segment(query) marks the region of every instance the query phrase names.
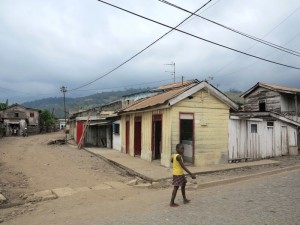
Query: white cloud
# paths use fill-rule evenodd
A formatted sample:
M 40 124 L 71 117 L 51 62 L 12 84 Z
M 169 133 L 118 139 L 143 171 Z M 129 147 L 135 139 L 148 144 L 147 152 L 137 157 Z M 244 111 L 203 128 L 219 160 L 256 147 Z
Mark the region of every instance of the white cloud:
M 59 94 L 59 87 L 64 85 L 71 89 L 89 82 L 106 73 L 132 56 L 169 30 L 168 29 L 95 1 L 64 0 L 60 1 L 46 0 L 42 1 L 34 0 L 23 1 L 9 0 L 1 0 L 0 5 L 0 80 L 0 101 L 7 98 L 20 102 L 27 100 L 40 98 L 40 93 L 48 93 L 54 96 Z M 129 63 L 102 79 L 83 89 L 115 87 L 166 79 L 172 77 L 164 71 L 171 69 L 163 65 L 174 61 L 176 65 L 176 74 L 190 79 L 194 78 L 203 79 L 209 76 L 215 76 L 214 82 L 220 84 L 220 89 L 225 90 L 231 88 L 246 90 L 259 81 L 288 85 L 300 88 L 299 71 L 255 60 L 251 58 L 196 39 L 174 31 Z M 263 1 L 255 0 L 251 1 L 243 0 L 212 1 L 211 5 L 218 2 L 201 15 L 223 24 L 261 38 L 267 34 L 266 40 L 282 45 L 291 40 L 286 46 L 300 52 L 298 28 L 300 19 L 300 10 L 294 12 L 300 5 L 298 0 L 280 1 L 267 0 Z M 244 51 L 256 42 L 252 41 L 197 18 L 195 18 L 179 28 L 207 39 Z M 189 15 L 157 1 L 145 1 L 132 0 L 126 1 L 114 0 L 109 2 L 170 25 L 175 26 Z M 246 52 L 290 65 L 300 67 L 299 58 L 277 51 L 270 48 L 257 44 Z M 193 12 L 207 1 L 170 1 Z M 16 94 L 20 90 L 25 90 L 29 95 Z M 73 93 L 75 94 L 89 94 L 90 92 Z M 268 34 L 276 25 L 280 25 L 274 30 Z

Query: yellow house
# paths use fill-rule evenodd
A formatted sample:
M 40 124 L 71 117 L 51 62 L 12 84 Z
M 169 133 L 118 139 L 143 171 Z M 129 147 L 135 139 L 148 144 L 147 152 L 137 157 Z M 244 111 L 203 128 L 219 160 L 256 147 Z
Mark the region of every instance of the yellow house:
M 205 81 L 192 80 L 163 86 L 157 89 L 158 93 L 154 95 L 140 100 L 119 112 L 121 116 L 121 151 L 132 156 L 138 156 L 148 161 L 159 160 L 162 166 L 170 167 L 170 157 L 175 151 L 176 144 L 181 143 L 185 145 L 184 162 L 196 166 L 201 166 L 211 164 L 228 163 L 228 131 L 229 113 L 230 109 L 237 110 L 238 106 L 234 103 L 220 91 Z

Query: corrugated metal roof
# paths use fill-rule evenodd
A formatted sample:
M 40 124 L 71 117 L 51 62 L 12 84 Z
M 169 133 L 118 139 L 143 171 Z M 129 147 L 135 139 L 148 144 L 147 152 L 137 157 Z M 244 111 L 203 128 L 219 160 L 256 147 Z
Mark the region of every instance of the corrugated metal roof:
M 258 87 L 262 87 L 273 90 L 280 92 L 287 93 L 300 93 L 300 89 L 294 88 L 283 86 L 277 85 L 266 83 L 259 82 L 254 86 L 252 87 L 241 95 L 239 96 L 244 97 L 245 97 L 251 93 L 254 90 Z
M 138 102 L 122 110 L 124 112 L 134 111 L 144 109 L 155 106 L 161 105 L 165 103 L 172 98 L 191 88 L 191 87 L 195 85 L 187 85 L 189 86 L 184 86 L 180 88 L 173 89 L 169 91 L 158 94 L 154 96 L 149 97 Z
M 273 89 L 275 89 L 279 91 L 295 92 L 296 92 L 300 93 L 300 89 L 289 87 L 277 85 L 266 83 L 258 83 L 262 85 L 262 86 L 266 86 L 269 87 Z
M 186 80 L 188 81 L 179 82 L 171 84 L 164 85 L 157 88 L 154 90 L 162 90 L 176 88 L 183 86 L 184 86 L 194 83 L 199 83 L 199 81 L 197 80 Z

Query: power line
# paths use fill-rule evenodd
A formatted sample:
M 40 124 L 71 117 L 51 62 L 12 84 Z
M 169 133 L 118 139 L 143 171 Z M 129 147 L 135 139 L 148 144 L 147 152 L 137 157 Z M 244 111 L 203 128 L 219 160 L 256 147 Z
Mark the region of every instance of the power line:
M 282 46 L 272 43 L 248 34 L 226 26 L 217 22 L 214 21 L 206 18 L 197 14 L 193 14 L 192 12 L 185 9 L 179 6 L 169 2 L 165 0 L 157 0 L 163 3 L 171 6 L 183 11 L 194 15 L 202 19 L 217 25 L 222 27 L 226 29 L 241 35 L 248 38 L 256 41 L 269 46 L 293 55 L 300 57 L 300 52 L 295 51 L 290 49 L 285 48 Z M 298 10 L 300 7 L 298 7 L 294 12 Z
M 103 75 L 94 80 L 76 88 L 74 88 L 68 91 L 72 91 L 77 90 L 81 88 L 89 85 L 103 78 L 113 72 L 127 63 L 136 57 L 149 48 L 163 38 L 174 30 L 181 25 L 190 18 L 193 16 L 191 15 L 189 16 L 181 22 L 175 27 L 174 28 L 170 27 L 168 27 L 172 29 L 166 33 L 159 38 L 134 55 L 116 67 Z M 210 2 L 213 0 L 209 0 L 197 10 L 193 13 L 196 13 L 203 8 Z M 102 2 L 108 4 L 110 3 Z
M 255 62 L 251 63 L 244 67 L 234 71 L 234 72 L 229 73 L 224 75 L 224 76 L 228 76 L 239 72 L 251 67 L 252 66 L 258 62 L 259 61 L 253 61 Z M 292 41 L 300 35 L 300 33 L 297 34 L 292 38 L 283 45 L 286 45 Z M 266 55 L 267 56 L 269 56 L 275 53 L 275 49 L 274 51 Z
M 128 13 L 144 19 L 160 25 L 165 27 L 170 28 L 179 32 L 193 37 L 210 43 L 227 49 L 243 54 L 251 57 L 255 58 L 271 63 L 279 65 L 286 67 L 295 69 L 300 70 L 300 68 L 299 67 L 291 66 L 266 59 L 265 59 L 261 57 L 250 54 L 233 48 L 220 44 L 198 36 L 181 30 L 176 28 L 177 27 L 172 27 L 163 23 L 157 21 L 138 14 L 125 9 L 112 4 L 106 2 L 101 0 L 98 0 L 98 1 L 113 7 L 126 12 Z
M 299 7 L 291 13 L 286 17 L 278 24 L 263 36 L 262 39 L 266 37 L 271 33 L 278 27 L 294 14 L 299 8 Z M 214 73 L 214 75 L 215 75 L 219 73 L 225 68 L 227 67 L 231 64 L 238 58 L 240 57 L 238 56 L 236 57 L 228 63 L 227 64 L 223 66 Z M 257 42 L 251 46 L 244 51 L 247 51 L 251 49 L 256 46 Z

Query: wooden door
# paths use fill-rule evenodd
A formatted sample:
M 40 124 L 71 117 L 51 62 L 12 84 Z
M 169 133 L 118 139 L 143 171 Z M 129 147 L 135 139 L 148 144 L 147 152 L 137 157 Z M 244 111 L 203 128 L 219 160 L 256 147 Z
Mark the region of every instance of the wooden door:
M 273 157 L 275 156 L 274 140 L 273 127 L 267 127 L 267 134 L 266 143 L 267 141 L 266 148 L 266 158 Z
M 248 131 L 249 135 L 248 144 L 248 152 L 247 156 L 254 159 L 258 159 L 261 157 L 260 150 L 260 142 L 258 132 L 258 123 L 249 122 L 249 126 Z
M 282 126 L 281 129 L 281 149 L 282 155 L 287 155 L 288 153 L 288 135 L 287 128 L 286 126 Z
M 140 156 L 141 154 L 141 145 L 142 131 L 141 133 L 142 129 L 142 126 L 141 117 L 135 117 L 134 126 L 134 156 Z
M 77 131 L 76 143 L 78 144 L 82 136 L 83 132 L 83 122 L 81 121 L 77 121 L 77 125 L 76 128 L 77 126 L 77 130 L 76 133 Z

